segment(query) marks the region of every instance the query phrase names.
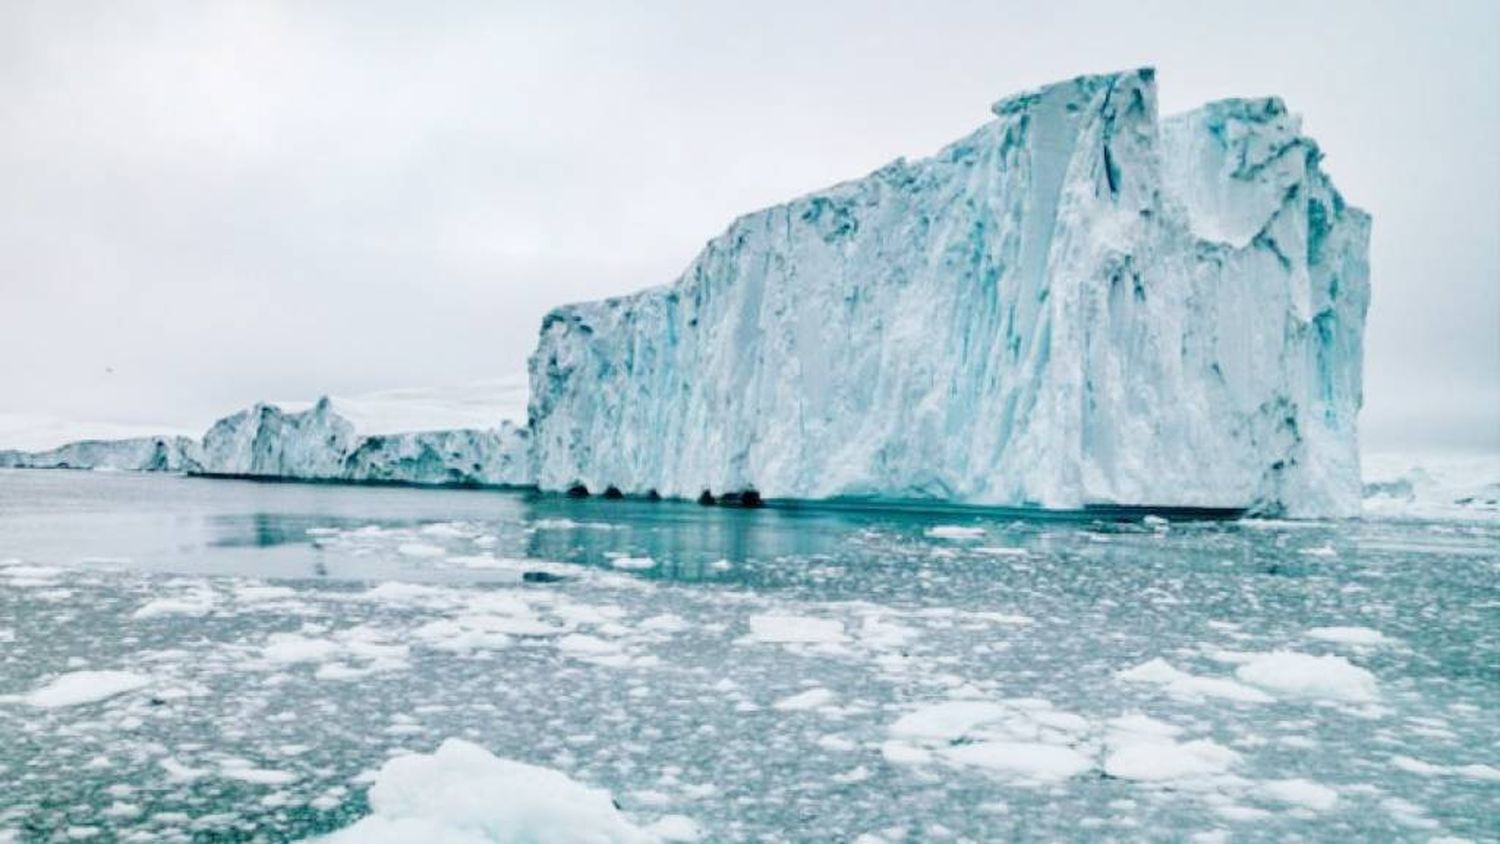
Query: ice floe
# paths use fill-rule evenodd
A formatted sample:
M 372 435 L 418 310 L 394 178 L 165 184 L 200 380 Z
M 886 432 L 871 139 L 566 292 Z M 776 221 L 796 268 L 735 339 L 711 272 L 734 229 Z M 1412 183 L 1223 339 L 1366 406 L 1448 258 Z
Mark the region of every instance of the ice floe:
M 418 841 L 440 844 L 522 844 L 545 841 L 561 844 L 645 844 L 675 836 L 675 841 L 696 838 L 696 828 L 675 820 L 655 831 L 633 823 L 620 812 L 608 792 L 584 785 L 558 771 L 496 756 L 479 746 L 461 739 L 447 739 L 432 754 L 417 753 L 394 758 L 382 766 L 368 795 L 372 814 L 322 840 L 330 844 L 407 844 Z
M 21 698 L 24 703 L 36 708 L 53 708 L 66 707 L 97 702 L 146 687 L 152 682 L 149 676 L 129 671 L 111 670 L 84 670 L 62 674 L 37 687 Z

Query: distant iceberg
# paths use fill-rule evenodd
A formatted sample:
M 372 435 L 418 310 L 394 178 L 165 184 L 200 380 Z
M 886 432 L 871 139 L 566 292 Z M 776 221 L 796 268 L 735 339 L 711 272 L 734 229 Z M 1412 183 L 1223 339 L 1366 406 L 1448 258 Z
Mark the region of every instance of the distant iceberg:
M 66 444 L 53 449 L 33 452 L 0 450 L 0 468 L 88 469 L 128 471 L 188 472 L 200 469 L 198 443 L 190 438 L 178 436 L 156 436 L 108 440 L 85 440 Z
M 291 414 L 272 404 L 260 404 L 220 420 L 203 437 L 197 473 L 237 477 L 459 485 L 523 485 L 529 483 L 529 432 L 506 421 L 491 429 L 461 429 L 358 435 L 352 423 L 335 411 L 333 403 L 326 397 L 307 410 Z
M 1003 100 L 993 107 L 996 119 L 926 160 L 893 162 L 867 177 L 742 217 L 709 244 L 675 284 L 616 299 L 559 308 L 546 317 L 531 367 L 530 427 L 537 485 L 546 490 L 607 488 L 687 498 L 753 489 L 767 498 L 869 497 L 1071 509 L 1096 505 L 1219 507 L 1301 516 L 1357 514 L 1361 495 L 1355 421 L 1361 402 L 1362 336 L 1368 300 L 1368 215 L 1346 203 L 1319 167 L 1320 153 L 1279 99 L 1229 100 L 1160 120 L 1152 69 L 1079 78 Z
M 276 404 L 260 403 L 217 421 L 200 441 L 180 436 L 142 437 L 114 440 L 86 440 L 39 452 L 0 451 L 0 468 L 92 469 L 166 472 L 251 478 L 478 486 L 512 486 L 530 484 L 529 432 L 505 420 L 492 427 L 365 433 L 337 410 L 335 402 L 325 397 L 306 410 L 291 413 Z M 379 429 L 391 418 L 366 415 L 363 422 Z M 405 420 L 421 417 L 424 407 L 394 417 Z

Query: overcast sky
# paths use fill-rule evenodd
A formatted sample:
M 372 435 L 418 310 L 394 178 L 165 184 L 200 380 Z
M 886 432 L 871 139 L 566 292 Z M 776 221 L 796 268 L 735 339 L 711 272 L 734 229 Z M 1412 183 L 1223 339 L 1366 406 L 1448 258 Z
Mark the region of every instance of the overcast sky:
M 0 411 L 195 427 L 261 397 L 295 398 L 491 378 L 522 369 L 547 308 L 670 281 L 734 216 L 870 171 L 897 156 L 922 157 L 987 121 L 990 102 L 1018 90 L 1083 73 L 1154 64 L 1166 113 L 1225 96 L 1281 94 L 1326 152 L 1325 166 L 1348 199 L 1374 214 L 1364 430 L 1367 448 L 1500 447 L 1500 2 L 1041 2 L 425 3 L 4 2 L 0 14 Z

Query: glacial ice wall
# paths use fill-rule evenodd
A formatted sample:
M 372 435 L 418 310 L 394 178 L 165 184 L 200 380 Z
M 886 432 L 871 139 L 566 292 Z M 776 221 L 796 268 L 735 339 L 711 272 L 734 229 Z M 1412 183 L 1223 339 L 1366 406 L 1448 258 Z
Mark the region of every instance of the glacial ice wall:
M 1072 508 L 1098 504 L 1248 508 L 1300 516 L 1357 513 L 1360 495 L 1356 432 L 1367 281 L 1368 215 L 1345 203 L 1318 165 L 1321 153 L 1278 99 L 1229 100 L 1159 120 L 1153 71 L 1143 69 L 1059 83 L 996 103 L 996 119 L 926 160 L 893 162 L 868 176 L 740 218 L 707 246 L 675 284 L 619 298 L 558 308 L 546 317 L 530 366 L 532 457 L 543 490 L 574 486 L 683 497 L 753 488 L 768 498 L 857 496 Z

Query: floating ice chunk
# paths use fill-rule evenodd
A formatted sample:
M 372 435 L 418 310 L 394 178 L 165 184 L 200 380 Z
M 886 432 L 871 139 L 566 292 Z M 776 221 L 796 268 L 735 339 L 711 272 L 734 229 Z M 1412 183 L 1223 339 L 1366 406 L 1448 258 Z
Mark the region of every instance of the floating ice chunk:
M 56 581 L 63 573 L 62 569 L 50 566 L 21 564 L 13 562 L 0 568 L 0 576 L 6 579 L 9 586 L 17 588 L 48 587 L 55 585 Z
M 110 670 L 97 671 L 85 670 L 61 675 L 25 695 L 21 701 L 31 706 L 41 708 L 58 708 L 95 702 L 143 688 L 151 682 L 151 678 L 134 672 Z
M 818 687 L 778 700 L 772 704 L 773 708 L 779 711 L 798 711 L 816 709 L 831 703 L 835 697 L 829 689 Z
M 1047 782 L 1066 779 L 1093 767 L 1086 740 L 1091 724 L 1078 715 L 1054 709 L 1048 701 L 1036 699 L 1011 699 L 1002 701 L 952 700 L 926 706 L 900 718 L 889 727 L 892 738 L 881 747 L 886 760 L 904 764 L 926 764 L 936 757 L 952 765 L 975 767 L 1022 782 Z
M 246 783 L 271 786 L 288 784 L 299 779 L 296 775 L 285 771 L 261 768 L 244 759 L 228 759 L 221 764 L 220 773 L 223 777 Z
M 704 833 L 697 823 L 684 815 L 674 814 L 664 816 L 647 827 L 648 832 L 658 837 L 662 842 L 696 842 L 702 840 Z
M 763 614 L 749 617 L 750 630 L 749 639 L 756 642 L 773 643 L 835 644 L 846 642 L 843 626 L 839 621 L 812 617 L 775 614 Z
M 1199 677 L 1177 669 L 1160 657 L 1121 672 L 1116 675 L 1119 679 L 1127 682 L 1159 685 L 1172 696 L 1189 700 L 1197 700 L 1205 698 L 1219 698 L 1244 702 L 1261 703 L 1271 702 L 1273 698 L 1259 690 L 1231 680 L 1222 678 Z
M 445 522 L 425 525 L 418 530 L 421 534 L 433 537 L 459 539 L 471 536 L 475 531 L 471 528 L 458 522 Z
M 1351 663 L 1343 657 L 1334 655 L 1316 656 L 1287 651 L 1277 651 L 1261 655 L 1239 667 L 1235 673 L 1240 680 L 1287 698 L 1320 699 L 1360 703 L 1376 701 L 1379 696 L 1377 680 L 1372 673 Z
M 1338 802 L 1338 794 L 1334 789 L 1305 779 L 1297 778 L 1271 781 L 1262 784 L 1260 788 L 1261 794 L 1271 800 L 1318 811 L 1326 811 L 1333 808 Z
M 216 595 L 210 590 L 206 589 L 172 597 L 157 598 L 146 603 L 136 610 L 132 617 L 137 620 L 143 620 L 166 616 L 202 617 L 212 611 L 216 604 Z
M 284 633 L 273 633 L 268 638 L 268 642 L 262 651 L 262 658 L 269 662 L 280 664 L 293 664 L 303 662 L 318 662 L 328 660 L 337 656 L 341 649 L 337 643 L 327 639 L 310 638 L 296 634 Z
M 1331 626 L 1310 629 L 1304 634 L 1309 638 L 1341 644 L 1365 646 L 1374 646 L 1390 644 L 1391 640 L 1383 634 L 1370 628 L 1357 626 Z
M 1093 766 L 1092 759 L 1072 747 L 1035 742 L 997 741 L 985 741 L 949 747 L 941 751 L 943 757 L 950 762 L 984 769 L 1035 781 L 1060 781 L 1083 773 Z
M 880 748 L 882 756 L 889 762 L 894 764 L 917 765 L 926 764 L 931 761 L 932 753 L 927 749 L 902 741 L 890 740 L 883 743 Z
M 1023 557 L 1027 556 L 1028 552 L 1025 548 L 1001 546 L 981 546 L 970 549 L 975 553 L 991 556 L 1004 557 Z
M 1175 725 L 1152 718 L 1141 713 L 1131 713 L 1108 720 L 1107 724 L 1111 731 L 1117 735 L 1124 736 L 1132 735 L 1158 737 L 1171 737 L 1181 733 L 1182 729 Z
M 1137 734 L 1112 747 L 1106 759 L 1104 769 L 1107 774 L 1122 779 L 1152 782 L 1200 778 L 1227 772 L 1239 759 L 1239 754 L 1210 740 L 1202 739 L 1180 743 L 1168 738 Z
M 656 567 L 657 563 L 652 557 L 638 557 L 620 556 L 611 559 L 611 564 L 613 568 L 624 570 L 648 570 Z
M 641 631 L 651 631 L 663 633 L 677 633 L 689 630 L 691 626 L 682 617 L 671 613 L 664 613 L 647 618 L 637 626 Z
M 243 585 L 235 588 L 234 595 L 236 600 L 243 603 L 262 603 L 295 598 L 297 594 L 296 590 L 283 586 L 261 585 Z
M 1012 711 L 1003 705 L 987 701 L 954 700 L 928 706 L 906 715 L 896 721 L 890 728 L 890 733 L 895 737 L 915 739 L 957 740 L 981 724 L 1005 719 Z
M 397 550 L 400 555 L 416 558 L 433 558 L 445 556 L 446 552 L 441 546 L 425 543 L 415 542 L 413 543 L 404 543 L 398 546 Z
M 200 769 L 193 768 L 181 762 L 175 758 L 170 756 L 160 759 L 158 763 L 166 773 L 170 781 L 177 783 L 189 782 L 206 776 L 208 772 Z
M 452 603 L 453 595 L 449 590 L 434 586 L 396 581 L 386 581 L 356 596 L 360 599 L 372 601 L 393 606 L 410 606 Z
M 459 739 L 448 739 L 433 754 L 411 754 L 384 763 L 368 795 L 373 814 L 325 838 L 329 844 L 404 844 L 414 841 L 448 844 L 520 844 L 542 840 L 562 844 L 635 844 L 663 840 L 663 832 L 644 829 L 628 821 L 615 806 L 609 793 L 580 784 L 558 771 L 496 757 L 479 746 Z
M 984 529 L 979 527 L 954 525 L 939 525 L 928 528 L 924 532 L 925 536 L 933 538 L 960 540 L 980 539 L 984 537 L 986 533 Z
M 1391 765 L 1406 772 L 1428 777 L 1456 775 L 1472 779 L 1490 781 L 1500 781 L 1500 770 L 1490 765 L 1476 764 L 1450 766 L 1434 764 L 1403 755 L 1396 755 L 1391 758 Z

